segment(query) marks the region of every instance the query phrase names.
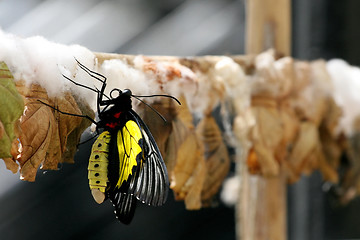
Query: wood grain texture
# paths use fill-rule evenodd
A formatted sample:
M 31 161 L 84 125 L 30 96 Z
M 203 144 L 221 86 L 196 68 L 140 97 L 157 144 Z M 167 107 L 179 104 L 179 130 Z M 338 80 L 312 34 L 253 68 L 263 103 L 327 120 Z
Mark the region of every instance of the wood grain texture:
M 237 229 L 237 238 L 243 240 L 252 240 L 273 239 L 282 240 L 286 239 L 286 179 L 282 170 L 275 176 L 270 177 L 256 176 L 251 176 L 244 164 L 240 163 L 242 167 L 238 167 L 237 171 L 241 178 L 241 185 L 240 194 L 236 209 Z M 273 48 L 282 55 L 291 55 L 291 20 L 290 16 L 291 8 L 291 4 L 289 0 L 246 0 L 246 54 L 258 54 L 269 48 Z

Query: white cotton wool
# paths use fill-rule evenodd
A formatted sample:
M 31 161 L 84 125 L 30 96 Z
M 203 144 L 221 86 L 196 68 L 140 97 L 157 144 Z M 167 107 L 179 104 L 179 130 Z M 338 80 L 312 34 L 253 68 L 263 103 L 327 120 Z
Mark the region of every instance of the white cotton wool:
M 355 120 L 360 117 L 360 68 L 351 66 L 346 62 L 339 59 L 329 60 L 326 67 L 329 73 L 334 86 L 333 96 L 337 104 L 342 108 L 343 114 L 340 120 L 339 127 L 339 131 L 343 131 L 347 136 L 351 136 L 353 132 L 353 125 Z
M 82 77 L 77 77 L 78 68 L 76 63 L 75 58 L 84 64 L 91 64 L 94 69 L 94 61 L 95 57 L 93 53 L 86 48 L 76 45 L 72 46 L 68 46 L 51 42 L 40 36 L 37 36 L 23 39 L 10 34 L 5 33 L 0 30 L 0 61 L 4 61 L 8 66 L 16 81 L 23 80 L 29 85 L 35 83 L 39 84 L 47 90 L 49 97 L 57 97 L 63 95 L 64 91 L 71 89 L 75 94 L 89 102 L 93 99 L 95 93 L 78 87 L 62 76 L 64 74 L 72 78 L 76 75 L 76 81 L 86 85 L 92 85 L 93 79 L 86 74 Z
M 126 63 L 122 60 L 118 59 L 110 59 L 112 60 L 107 60 L 103 62 L 103 63 L 99 68 L 99 72 L 104 75 L 107 79 L 107 83 L 106 94 L 109 94 L 111 90 L 116 88 L 122 90 L 126 89 L 130 89 L 134 95 L 147 95 L 151 94 L 150 86 L 148 81 L 146 81 L 146 77 L 144 73 L 134 68 Z
M 241 178 L 238 176 L 234 176 L 226 179 L 225 180 L 223 184 L 223 188 L 222 188 L 220 196 L 222 201 L 228 206 L 233 206 L 237 203 L 239 196 L 241 182 Z
M 20 47 L 22 39 L 19 38 L 13 35 L 4 33 L 0 28 L 0 61 L 4 61 L 7 65 L 12 73 L 16 81 L 22 78 L 23 72 L 31 72 L 29 68 L 29 65 L 27 60 L 25 54 L 22 53 Z
M 187 95 L 192 96 L 195 94 L 196 88 L 196 74 L 192 70 L 176 61 L 154 61 L 156 72 L 149 71 L 145 73 L 148 81 L 151 87 L 151 94 L 161 94 L 170 95 L 178 98 L 183 95 L 186 97 Z M 142 72 L 145 68 L 146 62 L 143 56 L 139 55 L 134 58 L 134 67 Z M 173 73 L 172 71 L 176 72 L 178 76 Z
M 228 57 L 223 57 L 215 64 L 215 69 L 217 74 L 217 78 L 225 84 L 227 95 L 232 97 L 236 99 L 237 103 L 246 106 L 246 107 L 250 105 L 250 86 L 248 81 L 242 68 L 238 64 L 234 62 L 234 60 Z

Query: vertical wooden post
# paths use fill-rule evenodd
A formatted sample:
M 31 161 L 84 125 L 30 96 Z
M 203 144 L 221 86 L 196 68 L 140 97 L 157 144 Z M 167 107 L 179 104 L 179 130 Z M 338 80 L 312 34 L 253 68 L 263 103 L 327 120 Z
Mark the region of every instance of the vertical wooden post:
M 266 178 L 259 176 L 251 176 L 248 171 L 243 161 L 238 169 L 241 179 L 241 188 L 239 200 L 237 207 L 237 238 L 243 240 L 284 240 L 287 238 L 286 217 L 286 182 L 282 170 L 277 177 Z M 277 51 L 285 55 L 290 55 L 291 47 L 291 24 L 290 13 L 291 11 L 290 0 L 247 0 L 246 4 L 246 54 L 257 54 L 269 48 L 273 48 Z
M 279 52 L 285 55 L 291 55 L 291 5 L 290 0 L 246 0 L 246 39 L 245 43 L 246 54 L 257 54 L 270 48 L 274 48 Z

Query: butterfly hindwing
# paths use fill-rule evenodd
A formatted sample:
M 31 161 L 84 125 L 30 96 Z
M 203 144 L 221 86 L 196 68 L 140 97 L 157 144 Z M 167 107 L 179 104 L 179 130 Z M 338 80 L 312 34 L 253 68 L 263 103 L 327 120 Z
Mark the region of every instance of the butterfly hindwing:
M 118 219 L 119 220 L 123 223 L 128 225 L 131 221 L 134 215 L 136 207 L 136 199 L 133 195 L 125 193 L 120 192 L 118 191 L 119 192 L 109 194 L 109 197 L 114 206 L 115 210 L 115 214 Z
M 164 204 L 167 198 L 169 183 L 166 167 L 163 160 L 160 152 L 153 137 L 145 123 L 142 120 L 134 111 L 130 110 L 129 112 L 133 117 L 137 124 L 142 134 L 143 139 L 140 143 L 142 147 L 143 151 L 144 158 L 137 177 L 133 180 L 137 181 L 132 186 L 131 192 L 141 201 L 146 204 L 154 206 L 159 206 Z

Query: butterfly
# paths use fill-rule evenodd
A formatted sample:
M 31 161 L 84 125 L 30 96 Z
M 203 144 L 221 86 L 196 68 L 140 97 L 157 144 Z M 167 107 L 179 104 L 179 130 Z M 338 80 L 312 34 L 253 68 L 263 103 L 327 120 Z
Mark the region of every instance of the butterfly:
M 106 86 L 106 77 L 96 72 L 91 70 L 76 60 L 79 66 L 90 76 L 101 82 L 101 89 L 93 88 L 81 84 L 64 75 L 68 80 L 77 85 L 88 89 L 97 93 L 97 109 L 99 122 L 94 120 L 88 116 L 68 113 L 65 113 L 56 108 L 59 112 L 74 116 L 87 118 L 96 125 L 96 131 L 101 132 L 93 144 L 89 161 L 88 170 L 89 185 L 94 199 L 99 204 L 109 198 L 115 209 L 115 214 L 119 221 L 125 224 L 129 224 L 133 218 L 135 212 L 137 201 L 152 206 L 161 206 L 166 202 L 169 186 L 169 180 L 166 167 L 158 147 L 150 131 L 139 115 L 132 108 L 132 103 L 131 98 L 134 97 L 144 103 L 155 111 L 151 106 L 142 101 L 139 97 L 150 97 L 159 96 L 168 97 L 173 99 L 180 103 L 175 97 L 167 95 L 135 96 L 129 89 L 121 90 L 116 88 L 112 90 L 108 96 L 104 93 Z M 156 113 L 162 117 L 157 111 Z

